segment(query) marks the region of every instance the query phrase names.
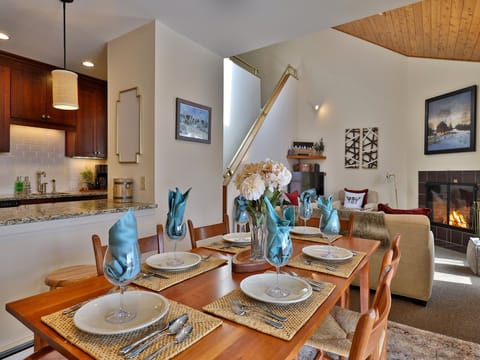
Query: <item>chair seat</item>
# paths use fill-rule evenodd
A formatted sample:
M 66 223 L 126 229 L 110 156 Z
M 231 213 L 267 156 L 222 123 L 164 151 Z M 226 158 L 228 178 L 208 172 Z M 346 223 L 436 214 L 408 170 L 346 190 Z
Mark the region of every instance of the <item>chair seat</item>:
M 58 269 L 48 274 L 45 279 L 45 284 L 51 288 L 49 289 L 54 289 L 58 287 L 64 287 L 82 280 L 97 276 L 97 271 L 95 265 L 76 265 Z
M 335 306 L 312 335 L 306 343 L 306 345 L 328 352 L 334 353 L 344 357 L 348 357 L 352 343 L 353 338 L 357 324 L 360 318 L 361 314 L 355 311 Z

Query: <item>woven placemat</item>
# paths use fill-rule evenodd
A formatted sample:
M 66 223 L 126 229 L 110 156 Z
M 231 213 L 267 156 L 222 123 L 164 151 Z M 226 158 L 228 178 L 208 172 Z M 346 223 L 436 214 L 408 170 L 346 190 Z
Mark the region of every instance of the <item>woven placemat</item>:
M 291 238 L 294 239 L 300 240 L 313 242 L 317 243 L 328 244 L 328 242 L 327 238 L 322 237 L 318 236 L 308 236 L 295 234 L 291 233 Z M 332 243 L 337 240 L 343 237 L 341 236 L 343 235 L 337 235 L 333 237 Z
M 212 257 L 206 260 L 202 260 L 198 265 L 184 271 L 173 272 L 173 271 L 168 272 L 166 271 L 162 272 L 151 268 L 144 264 L 142 266 L 143 271 L 153 271 L 158 272 L 168 277 L 168 279 L 160 278 L 154 276 L 135 280 L 133 283 L 155 291 L 160 291 L 188 279 L 213 269 L 221 265 L 225 264 L 228 260 Z
M 335 287 L 335 285 L 330 283 L 325 282 L 324 288 L 318 292 L 314 291 L 311 297 L 304 301 L 299 303 L 284 305 L 265 304 L 254 300 L 243 294 L 240 289 L 236 289 L 219 299 L 203 307 L 203 310 L 221 317 L 284 340 L 290 340 L 297 332 L 310 318 L 313 314 L 328 297 Z M 283 322 L 285 328 L 281 329 L 275 328 L 265 323 L 256 317 L 251 315 L 241 316 L 234 313 L 231 308 L 231 303 L 232 299 L 237 299 L 246 305 L 259 305 L 273 312 L 288 318 L 287 322 Z
M 246 250 L 250 250 L 250 246 L 241 246 L 237 245 L 221 240 L 213 242 L 207 245 L 203 245 L 202 247 L 213 250 L 218 251 L 224 252 L 232 254 L 237 254 Z
M 222 320 L 209 315 L 169 299 L 170 308 L 165 321 L 158 322 L 143 329 L 124 334 L 108 335 L 96 335 L 87 333 L 77 329 L 73 322 L 73 318 L 62 314 L 62 310 L 41 318 L 43 322 L 55 330 L 70 343 L 78 347 L 96 359 L 107 360 L 124 360 L 123 356 L 118 354 L 118 350 L 122 347 L 146 335 L 155 329 L 160 325 L 175 318 L 184 313 L 188 313 L 189 317 L 188 324 L 193 325 L 193 330 L 190 336 L 182 343 L 167 347 L 156 359 L 170 359 L 201 339 L 222 324 Z M 173 340 L 173 336 L 166 336 L 144 351 L 143 355 L 146 355 L 154 351 L 163 345 Z
M 349 260 L 344 262 L 339 263 L 327 262 L 321 260 L 310 258 L 303 254 L 300 254 L 291 259 L 288 263 L 288 265 L 293 267 L 329 274 L 340 277 L 344 278 L 348 278 L 352 273 L 358 265 L 365 255 L 365 253 L 363 252 L 356 251 L 354 256 Z M 312 261 L 309 265 L 306 261 Z

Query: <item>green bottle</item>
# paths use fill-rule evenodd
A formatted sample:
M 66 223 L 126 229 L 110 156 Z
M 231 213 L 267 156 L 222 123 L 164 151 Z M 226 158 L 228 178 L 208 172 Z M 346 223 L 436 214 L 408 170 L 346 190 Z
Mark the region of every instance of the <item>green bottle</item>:
M 21 195 L 23 192 L 23 182 L 21 178 L 21 176 L 17 176 L 17 178 L 15 184 L 15 194 L 17 195 Z

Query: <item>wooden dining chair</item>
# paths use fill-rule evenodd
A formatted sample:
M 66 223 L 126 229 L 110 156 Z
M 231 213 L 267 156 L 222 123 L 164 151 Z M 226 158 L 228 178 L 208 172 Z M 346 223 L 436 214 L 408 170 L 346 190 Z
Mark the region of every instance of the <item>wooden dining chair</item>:
M 189 218 L 187 221 L 188 228 L 191 241 L 192 249 L 197 247 L 196 243 L 200 240 L 208 238 L 219 235 L 223 235 L 230 232 L 229 218 L 228 214 L 224 214 L 223 222 L 214 224 L 196 227 L 195 227 L 193 223 Z
M 141 254 L 149 252 L 163 253 L 164 249 L 164 244 L 163 225 L 157 223 L 156 230 L 156 234 L 137 239 Z M 99 236 L 93 233 L 92 237 L 92 241 L 96 265 L 97 275 L 103 275 L 103 261 L 105 254 L 107 250 L 107 245 L 102 245 L 101 240 Z
M 386 359 L 387 333 L 388 316 L 391 308 L 391 293 L 390 288 L 392 279 L 396 272 L 400 258 L 399 244 L 401 236 L 396 236 L 391 248 L 385 252 L 379 277 L 379 281 L 371 307 L 367 313 L 363 314 L 341 307 L 335 306 L 310 338 L 305 344 L 320 350 L 318 359 L 325 359 L 325 352 L 334 353 L 342 358 L 347 356 L 349 360 L 378 359 Z M 373 324 L 369 332 L 369 324 L 372 320 Z
M 347 219 L 341 218 L 339 219 L 340 223 L 340 230 L 341 234 L 349 238 L 351 238 L 353 234 L 353 227 L 355 214 L 352 211 Z

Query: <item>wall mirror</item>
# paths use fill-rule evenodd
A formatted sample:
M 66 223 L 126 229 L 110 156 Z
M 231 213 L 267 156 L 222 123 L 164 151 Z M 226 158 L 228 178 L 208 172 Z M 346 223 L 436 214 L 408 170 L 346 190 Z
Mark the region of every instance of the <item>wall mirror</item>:
M 138 93 L 138 89 L 137 87 L 125 90 L 119 92 L 119 98 L 116 104 L 116 113 L 117 127 L 116 131 L 117 137 L 116 153 L 118 156 L 118 161 L 121 163 L 137 163 L 139 155 L 141 154 L 141 126 L 140 97 Z

